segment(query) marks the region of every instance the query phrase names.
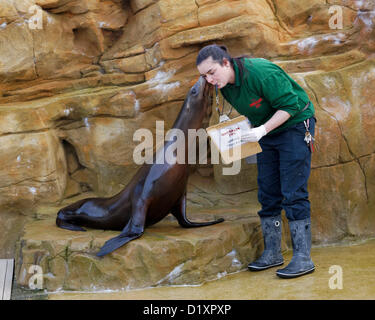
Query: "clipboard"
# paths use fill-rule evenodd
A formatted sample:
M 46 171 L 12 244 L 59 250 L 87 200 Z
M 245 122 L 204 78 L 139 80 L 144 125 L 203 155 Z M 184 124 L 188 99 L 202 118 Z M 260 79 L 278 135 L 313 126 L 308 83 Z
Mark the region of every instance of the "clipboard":
M 262 150 L 258 142 L 249 142 L 244 138 L 246 134 L 251 128 L 249 120 L 244 116 L 243 115 L 207 128 L 206 129 L 207 133 L 220 153 L 224 164 L 229 164 L 233 162 L 250 156 L 262 152 Z

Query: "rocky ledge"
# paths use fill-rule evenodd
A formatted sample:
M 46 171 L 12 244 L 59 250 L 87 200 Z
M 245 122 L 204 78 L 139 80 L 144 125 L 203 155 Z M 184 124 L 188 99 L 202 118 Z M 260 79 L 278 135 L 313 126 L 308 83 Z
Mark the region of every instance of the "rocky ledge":
M 105 242 L 119 232 L 88 229 L 87 232 L 75 232 L 57 228 L 53 217 L 31 221 L 25 225 L 24 233 L 18 243 L 16 265 L 16 279 L 19 286 L 29 288 L 29 282 L 37 283 L 31 277 L 35 276 L 31 266 L 39 266 L 39 272 L 43 273 L 42 288 L 48 292 L 67 290 L 82 291 L 124 290 L 157 286 L 180 285 L 197 285 L 246 268 L 248 263 L 261 253 L 263 246 L 259 219 L 255 213 L 237 212 L 230 209 L 216 213 L 189 212 L 189 218 L 194 221 L 205 221 L 222 217 L 226 221 L 217 225 L 200 228 L 186 229 L 180 227 L 174 217 L 170 215 L 157 224 L 146 229 L 144 235 L 103 258 L 98 258 L 95 254 Z

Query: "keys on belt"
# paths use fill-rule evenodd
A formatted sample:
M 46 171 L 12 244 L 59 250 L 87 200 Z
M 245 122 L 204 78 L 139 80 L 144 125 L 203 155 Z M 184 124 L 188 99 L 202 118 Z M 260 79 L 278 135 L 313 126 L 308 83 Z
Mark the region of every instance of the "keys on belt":
M 306 129 L 304 141 L 305 141 L 310 149 L 311 153 L 312 152 L 314 151 L 314 147 L 313 143 L 315 139 L 314 138 L 311 134 L 309 130 L 309 119 L 308 119 L 304 121 L 305 129 Z

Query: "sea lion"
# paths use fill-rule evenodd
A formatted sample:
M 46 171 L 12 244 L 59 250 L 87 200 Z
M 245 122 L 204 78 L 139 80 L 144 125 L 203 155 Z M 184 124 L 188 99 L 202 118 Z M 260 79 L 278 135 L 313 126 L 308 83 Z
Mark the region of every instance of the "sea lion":
M 62 209 L 58 212 L 56 222 L 57 226 L 68 230 L 85 231 L 82 226 L 101 229 L 123 230 L 119 235 L 107 241 L 96 255 L 103 256 L 110 253 L 128 242 L 142 236 L 144 228 L 158 222 L 170 213 L 176 217 L 179 224 L 184 228 L 208 226 L 225 221 L 222 218 L 214 221 L 206 222 L 192 222 L 187 219 L 186 212 L 186 189 L 189 172 L 188 157 L 188 129 L 198 129 L 202 127 L 202 122 L 211 109 L 210 103 L 211 92 L 208 82 L 201 76 L 189 91 L 173 127 L 183 131 L 185 139 L 185 159 L 184 164 L 180 161 L 173 164 L 169 161 L 162 164 L 155 163 L 156 158 L 165 155 L 166 151 L 173 141 L 166 142 L 163 147 L 154 153 L 152 164 L 143 164 L 123 190 L 111 198 L 90 198 L 79 201 Z

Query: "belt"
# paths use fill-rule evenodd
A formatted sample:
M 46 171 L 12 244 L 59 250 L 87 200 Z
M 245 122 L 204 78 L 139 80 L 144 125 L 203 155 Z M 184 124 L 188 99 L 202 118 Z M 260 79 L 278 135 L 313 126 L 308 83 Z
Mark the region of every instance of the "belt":
M 300 109 L 300 111 L 296 114 L 298 114 L 304 111 L 309 107 L 310 103 L 310 100 L 301 111 Z

